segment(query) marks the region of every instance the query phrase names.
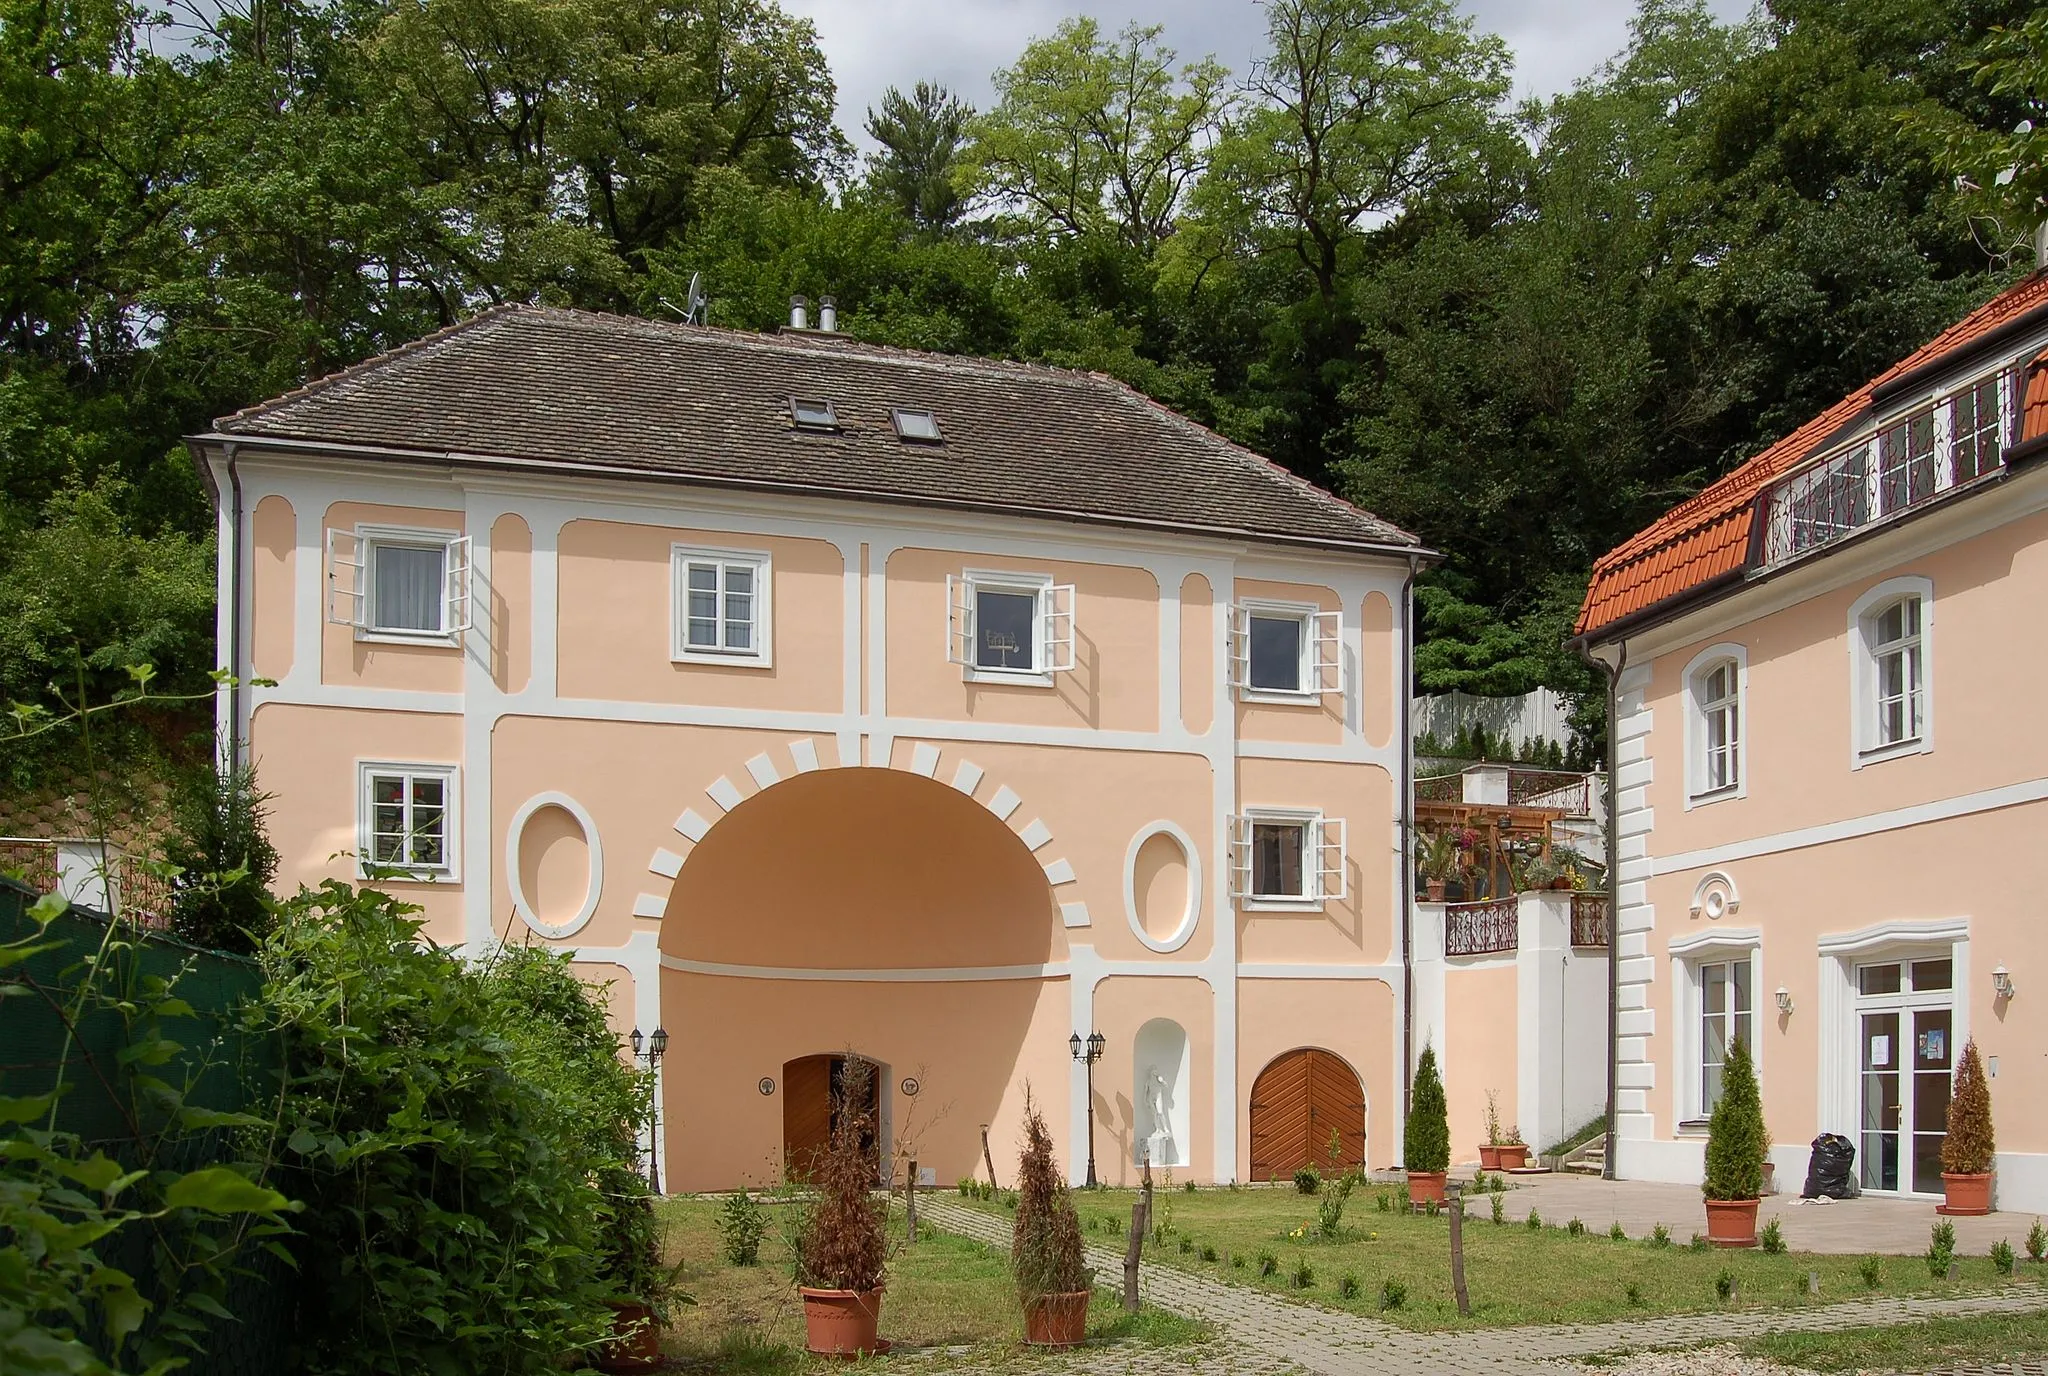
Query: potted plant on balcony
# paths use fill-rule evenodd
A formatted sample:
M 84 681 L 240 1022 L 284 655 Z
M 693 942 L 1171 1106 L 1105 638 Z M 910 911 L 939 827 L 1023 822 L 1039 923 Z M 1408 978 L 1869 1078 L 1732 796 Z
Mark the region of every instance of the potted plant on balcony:
M 825 1149 L 817 1156 L 811 1179 L 817 1194 L 802 1225 L 794 1262 L 805 1313 L 808 1351 L 826 1355 L 855 1356 L 884 1350 L 877 1337 L 879 1310 L 884 1287 L 887 1250 L 883 1204 L 872 1197 L 878 1171 L 870 1147 L 874 1128 L 867 1108 L 872 1064 L 849 1054 L 836 1098 L 837 1111 Z
M 1450 1153 L 1450 1138 L 1445 1094 L 1432 1044 L 1426 1043 L 1417 1066 L 1404 1142 L 1404 1158 L 1411 1206 L 1433 1201 L 1444 1202 Z
M 1739 1248 L 1756 1246 L 1756 1217 L 1763 1186 L 1763 1166 L 1767 1140 L 1758 1087 L 1750 1055 L 1744 1040 L 1731 1039 L 1722 1069 L 1722 1091 L 1710 1117 L 1703 1182 L 1709 1241 L 1719 1247 Z
M 1956 1068 L 1941 1156 L 1945 1201 L 1936 1211 L 1944 1215 L 1982 1216 L 1992 1211 L 1992 1174 L 1995 1150 L 1990 1094 L 1979 1054 L 1973 1037 L 1966 1042 Z
M 1490 1171 L 1501 1169 L 1501 1129 L 1497 1105 L 1497 1091 L 1489 1089 L 1485 1092 L 1486 1104 L 1485 1122 L 1486 1140 L 1479 1148 L 1481 1170 Z
M 1520 1134 L 1519 1125 L 1511 1125 L 1499 1146 L 1500 1169 L 1507 1171 L 1522 1170 L 1527 1166 L 1531 1150 Z
M 1423 834 L 1417 848 L 1417 859 L 1424 879 L 1427 902 L 1444 902 L 1448 881 L 1460 871 L 1462 856 L 1457 835 L 1448 829 Z
M 1036 1346 L 1071 1347 L 1084 1340 L 1093 1273 L 1085 1266 L 1079 1219 L 1054 1157 L 1052 1139 L 1027 1087 L 1023 1146 L 1020 1153 L 1017 1207 L 1013 1229 L 1012 1272 L 1024 1313 L 1026 1341 Z

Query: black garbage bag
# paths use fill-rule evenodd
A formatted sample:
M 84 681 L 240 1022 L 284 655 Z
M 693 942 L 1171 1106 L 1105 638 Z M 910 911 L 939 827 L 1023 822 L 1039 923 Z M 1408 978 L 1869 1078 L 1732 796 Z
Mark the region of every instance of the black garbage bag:
M 1812 1140 L 1808 1171 L 1801 1197 L 1808 1199 L 1823 1197 L 1841 1200 L 1855 1197 L 1860 1191 L 1854 1172 L 1855 1147 L 1849 1139 L 1839 1134 L 1825 1133 Z

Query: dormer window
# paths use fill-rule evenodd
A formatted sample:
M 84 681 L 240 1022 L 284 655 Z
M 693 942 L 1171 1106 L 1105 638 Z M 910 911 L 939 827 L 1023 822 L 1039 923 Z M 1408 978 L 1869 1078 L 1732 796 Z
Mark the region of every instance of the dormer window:
M 791 396 L 789 403 L 793 422 L 798 429 L 818 431 L 835 431 L 838 427 L 836 414 L 830 401 Z
M 926 442 L 941 442 L 943 438 L 935 414 L 928 410 L 894 409 L 892 413 L 893 425 L 900 439 L 909 441 Z

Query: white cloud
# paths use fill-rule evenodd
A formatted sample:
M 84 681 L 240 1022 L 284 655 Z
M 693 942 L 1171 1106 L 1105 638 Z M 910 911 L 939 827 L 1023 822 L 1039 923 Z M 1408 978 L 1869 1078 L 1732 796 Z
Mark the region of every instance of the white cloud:
M 838 86 L 840 125 L 859 147 L 870 147 L 864 132 L 865 112 L 891 84 L 906 89 L 920 79 L 940 81 L 980 108 L 991 100 L 990 74 L 1011 62 L 1031 38 L 1048 33 L 1065 17 L 1087 12 L 1113 31 L 1131 22 L 1165 24 L 1167 39 L 1185 61 L 1212 53 L 1234 72 L 1243 73 L 1263 47 L 1265 15 L 1262 7 L 1248 0 L 1103 0 L 1089 5 L 1070 0 L 780 0 L 786 11 L 813 19 Z M 1515 54 L 1514 94 L 1544 96 L 1566 89 L 1623 48 L 1633 0 L 1463 0 L 1478 27 L 1501 34 Z M 1738 19 L 1749 9 L 1746 0 L 1710 0 L 1711 8 L 1724 19 Z

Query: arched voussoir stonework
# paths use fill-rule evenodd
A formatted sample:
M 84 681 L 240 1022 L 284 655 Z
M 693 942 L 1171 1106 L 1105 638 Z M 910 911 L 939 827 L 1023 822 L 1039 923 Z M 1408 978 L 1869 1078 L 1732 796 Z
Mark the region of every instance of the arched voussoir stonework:
M 965 757 L 947 761 L 939 744 L 918 741 L 911 746 L 906 763 L 897 763 L 893 752 L 886 767 L 841 763 L 842 768 L 888 768 L 940 780 L 943 765 L 951 765 L 947 785 L 978 803 L 1013 832 L 1038 861 L 1053 892 L 1064 928 L 1086 928 L 1092 922 L 1086 903 L 1079 899 L 1072 863 L 1057 856 L 1053 834 L 1042 818 L 1028 816 L 1021 795 L 1006 784 L 992 783 L 983 768 Z M 694 850 L 721 818 L 747 800 L 789 779 L 829 767 L 821 764 L 818 739 L 801 738 L 749 758 L 740 771 L 720 775 L 702 789 L 702 802 L 691 800 L 672 824 L 679 839 L 673 846 L 656 847 L 648 863 L 648 873 L 673 882 L 682 872 Z M 634 917 L 660 921 L 669 905 L 667 893 L 639 892 L 633 904 Z M 752 792 L 744 791 L 734 774 L 752 780 Z

